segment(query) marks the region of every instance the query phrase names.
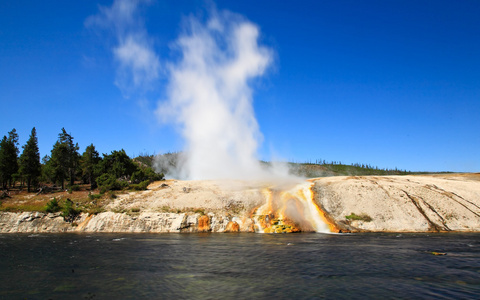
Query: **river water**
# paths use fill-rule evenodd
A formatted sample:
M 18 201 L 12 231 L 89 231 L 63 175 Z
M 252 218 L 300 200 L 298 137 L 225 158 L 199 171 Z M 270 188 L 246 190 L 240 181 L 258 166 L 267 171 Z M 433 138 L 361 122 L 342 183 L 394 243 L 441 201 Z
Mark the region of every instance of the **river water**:
M 38 235 L 16 234 L 0 234 L 0 299 L 234 299 L 383 299 L 387 298 L 406 299 L 478 299 L 480 295 L 480 234 L 354 234 L 334 235 L 309 233 L 297 234 L 239 234 L 42 234 Z M 447 255 L 432 255 L 433 251 Z

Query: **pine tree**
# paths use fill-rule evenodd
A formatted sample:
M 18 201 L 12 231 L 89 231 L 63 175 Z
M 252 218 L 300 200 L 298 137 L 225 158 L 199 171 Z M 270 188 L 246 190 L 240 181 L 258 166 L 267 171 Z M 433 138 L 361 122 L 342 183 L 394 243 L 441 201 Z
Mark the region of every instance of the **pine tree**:
M 57 182 L 61 182 L 62 188 L 64 190 L 64 182 L 68 177 L 70 180 L 70 185 L 73 186 L 75 178 L 75 174 L 79 164 L 78 144 L 73 144 L 73 138 L 69 133 L 68 135 L 63 127 L 62 131 L 59 135 L 59 137 L 52 150 L 51 155 L 50 163 L 54 174 L 52 175 Z
M 82 156 L 81 165 L 82 172 L 83 176 L 87 178 L 91 186 L 91 191 L 96 187 L 97 167 L 101 159 L 99 154 L 96 150 L 93 144 L 88 146 Z
M 5 150 L 8 146 L 7 145 L 7 138 L 8 137 L 4 136 L 1 141 L 0 144 L 0 183 L 2 187 L 2 188 L 6 188 L 7 176 L 7 166 L 8 162 L 7 162 Z
M 103 159 L 101 164 L 99 167 L 102 173 L 108 173 L 114 175 L 116 179 L 123 177 L 130 177 L 134 172 L 138 170 L 137 166 L 130 158 L 126 153 L 124 149 L 119 150 L 121 151 L 113 151 L 108 155 L 103 153 Z
M 79 168 L 80 156 L 78 152 L 79 148 L 78 143 L 76 144 L 73 143 L 73 138 L 69 133 L 68 135 L 63 127 L 62 132 L 59 136 L 60 142 L 66 145 L 67 149 L 67 162 L 68 176 L 70 180 L 70 186 L 74 185 L 75 175 L 78 168 Z
M 67 176 L 68 171 L 67 168 L 67 163 L 68 157 L 66 146 L 58 141 L 54 145 L 52 151 L 51 150 L 50 168 L 52 172 L 52 178 L 56 183 L 60 183 L 62 187 L 62 191 L 64 188 L 64 182 Z
M 8 139 L 5 135 L 0 143 L 0 173 L 1 183 L 4 189 L 6 188 L 8 183 L 12 187 L 12 181 L 13 175 L 18 172 L 18 155 L 19 151 L 17 146 L 18 144 L 18 135 L 15 128 L 8 133 Z
M 41 175 L 40 152 L 39 154 L 38 142 L 36 134 L 36 130 L 34 126 L 31 132 L 30 138 L 23 147 L 23 152 L 20 158 L 20 172 L 25 178 L 27 182 L 27 186 L 28 192 L 30 192 L 31 184 L 37 184 L 37 178 Z
M 49 181 L 53 183 L 55 183 L 55 179 L 54 172 L 52 164 L 51 157 L 47 155 L 45 155 L 42 159 L 42 165 L 41 163 L 42 169 L 42 180 L 45 181 Z

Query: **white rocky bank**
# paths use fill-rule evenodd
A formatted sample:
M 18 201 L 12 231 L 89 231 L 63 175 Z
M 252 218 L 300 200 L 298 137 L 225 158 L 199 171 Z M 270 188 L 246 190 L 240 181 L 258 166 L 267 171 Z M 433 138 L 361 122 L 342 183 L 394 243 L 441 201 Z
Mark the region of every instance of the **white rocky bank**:
M 254 208 L 265 203 L 265 189 L 270 187 L 268 183 L 193 181 L 169 181 L 167 186 L 162 182 L 151 184 L 148 191 L 131 193 L 120 196 L 107 206 L 107 211 L 94 215 L 81 214 L 73 224 L 65 222 L 59 213 L 47 214 L 36 212 L 12 213 L 8 212 L 0 213 L 0 233 L 79 232 L 148 232 L 152 233 L 171 232 L 252 232 L 254 227 L 251 215 Z M 330 177 L 314 179 L 313 189 L 315 201 L 324 213 L 333 231 L 412 232 L 453 231 L 480 232 L 480 174 L 467 174 L 465 175 L 419 176 L 373 176 L 351 177 Z M 345 217 L 353 214 L 360 216 L 368 216 L 370 220 L 352 220 Z M 186 212 L 178 213 L 160 212 L 166 208 Z M 192 212 L 201 209 L 201 214 Z
M 480 174 L 449 174 L 451 175 L 409 176 L 374 176 L 330 177 L 316 179 L 314 189 L 317 202 L 339 230 L 386 232 L 418 232 L 441 231 L 457 231 L 476 232 L 480 231 Z M 368 216 L 371 221 L 355 220 L 349 220 L 345 217 L 353 214 L 360 216 Z
M 244 225 L 249 222 L 242 222 L 242 219 L 223 216 L 219 216 L 212 214 L 203 217 L 199 214 L 175 213 L 154 213 L 148 212 L 131 215 L 126 213 L 105 212 L 94 215 L 82 214 L 77 218 L 73 224 L 65 222 L 59 213 L 51 213 L 29 212 L 17 213 L 5 212 L 0 214 L 0 233 L 47 233 L 70 232 L 123 232 L 142 233 L 195 232 L 222 232 L 231 231 L 228 227 L 229 223 L 234 223 Z M 208 221 L 202 224 L 202 220 L 204 220 L 208 217 Z M 245 227 L 243 231 L 249 231 Z

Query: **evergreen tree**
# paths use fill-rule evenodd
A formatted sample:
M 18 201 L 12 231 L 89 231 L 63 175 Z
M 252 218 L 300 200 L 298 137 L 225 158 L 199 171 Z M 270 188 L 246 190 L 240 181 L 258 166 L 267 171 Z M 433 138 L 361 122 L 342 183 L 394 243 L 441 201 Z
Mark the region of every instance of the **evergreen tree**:
M 101 160 L 101 158 L 95 148 L 93 144 L 88 146 L 82 156 L 81 163 L 81 167 L 83 176 L 87 179 L 91 186 L 92 191 L 96 186 L 96 178 L 98 174 L 97 167 Z
M 104 154 L 102 155 L 104 156 L 102 162 L 100 166 L 100 170 L 102 174 L 107 173 L 112 174 L 116 178 L 126 177 L 129 178 L 132 174 L 138 170 L 137 166 L 130 158 L 126 153 L 124 149 L 118 151 L 112 151 L 110 155 Z
M 12 187 L 12 181 L 13 175 L 18 172 L 18 155 L 19 151 L 17 146 L 18 144 L 18 135 L 15 128 L 7 134 L 9 134 L 8 139 L 5 135 L 0 143 L 0 173 L 1 183 L 4 189 L 8 184 Z
M 60 183 L 64 190 L 64 182 L 66 178 L 68 173 L 67 164 L 67 150 L 65 145 L 57 141 L 54 145 L 51 153 L 51 157 L 48 163 L 51 171 L 51 175 L 54 182 Z
M 36 134 L 36 130 L 34 126 L 31 132 L 30 138 L 23 147 L 23 152 L 20 158 L 20 173 L 23 175 L 27 182 L 27 189 L 30 193 L 31 184 L 37 184 L 37 178 L 41 175 L 40 152 L 39 154 L 38 142 Z
M 1 141 L 0 144 L 0 183 L 3 189 L 4 188 L 6 187 L 7 177 L 7 166 L 8 162 L 7 162 L 5 150 L 7 147 L 7 138 L 8 137 L 4 136 Z
M 18 162 L 19 148 L 18 149 L 19 143 L 18 144 L 19 137 L 14 127 L 8 134 L 9 134 L 8 141 L 10 146 L 9 149 L 9 154 L 10 160 L 9 167 L 10 175 L 11 173 L 9 180 L 9 185 L 12 186 L 12 180 L 16 174 L 16 176 L 18 176 L 19 166 Z M 13 185 L 15 185 L 15 182 L 13 182 Z
M 59 136 L 59 139 L 61 143 L 66 145 L 67 149 L 67 162 L 68 176 L 70 180 L 70 186 L 74 185 L 75 176 L 77 169 L 79 169 L 80 156 L 78 152 L 79 148 L 78 143 L 74 144 L 73 142 L 73 138 L 69 133 L 68 135 L 63 127 L 62 132 Z
M 51 157 L 47 155 L 45 155 L 42 159 L 42 181 L 48 181 L 54 183 L 55 183 L 55 179 L 54 172 L 52 164 Z
M 79 156 L 78 151 L 79 149 L 78 144 L 73 144 L 73 137 L 69 134 L 62 127 L 62 131 L 59 135 L 59 137 L 53 148 L 51 153 L 51 157 L 50 161 L 53 172 L 53 176 L 54 180 L 61 183 L 63 190 L 64 188 L 64 181 L 68 178 L 70 179 L 70 183 L 71 187 L 74 183 L 76 170 L 79 166 Z

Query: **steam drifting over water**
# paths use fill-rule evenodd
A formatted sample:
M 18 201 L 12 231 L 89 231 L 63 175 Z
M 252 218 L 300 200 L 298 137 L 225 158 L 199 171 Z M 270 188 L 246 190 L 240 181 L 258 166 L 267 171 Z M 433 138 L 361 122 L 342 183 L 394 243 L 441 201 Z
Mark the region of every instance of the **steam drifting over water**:
M 260 179 L 270 175 L 261 166 L 257 158 L 257 150 L 262 138 L 254 113 L 251 81 L 256 78 L 262 76 L 272 61 L 272 51 L 266 47 L 259 44 L 259 28 L 254 24 L 235 14 L 226 11 L 218 12 L 213 11 L 209 20 L 204 23 L 192 17 L 188 21 L 188 25 L 184 32 L 176 41 L 174 47 L 182 55 L 178 62 L 171 63 L 168 67 L 169 74 L 168 99 L 160 104 L 157 114 L 165 121 L 172 121 L 177 124 L 186 143 L 181 162 L 177 167 L 177 177 L 188 179 Z

